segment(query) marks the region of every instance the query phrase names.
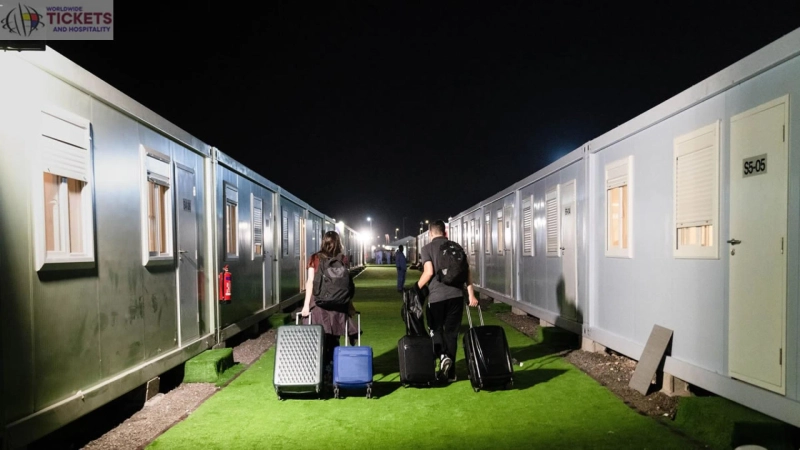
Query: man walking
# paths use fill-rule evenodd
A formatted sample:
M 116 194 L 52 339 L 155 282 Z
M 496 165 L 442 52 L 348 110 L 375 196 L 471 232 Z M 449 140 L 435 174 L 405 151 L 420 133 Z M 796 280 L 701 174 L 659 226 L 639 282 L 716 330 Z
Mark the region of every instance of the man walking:
M 443 221 L 437 219 L 430 227 L 431 241 L 420 250 L 421 260 L 424 270 L 417 285 L 420 289 L 430 282 L 428 300 L 429 304 L 428 321 L 434 342 L 436 353 L 440 354 L 440 377 L 446 377 L 449 382 L 456 381 L 455 363 L 459 328 L 463 317 L 464 290 L 466 286 L 470 307 L 479 306 L 473 290 L 470 270 L 467 270 L 467 280 L 464 286 L 452 286 L 439 281 L 436 274 L 442 268 L 440 247 L 449 241 L 445 235 L 445 225 Z
M 404 247 L 401 244 L 395 254 L 395 260 L 397 271 L 397 292 L 403 292 L 403 290 L 405 279 L 407 264 L 406 258 L 403 252 Z

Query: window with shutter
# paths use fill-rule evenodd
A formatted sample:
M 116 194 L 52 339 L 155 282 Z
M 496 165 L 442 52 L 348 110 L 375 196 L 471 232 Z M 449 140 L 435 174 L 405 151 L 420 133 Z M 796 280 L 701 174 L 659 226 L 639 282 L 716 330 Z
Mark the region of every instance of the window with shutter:
M 533 235 L 533 219 L 532 200 L 532 196 L 522 199 L 522 247 L 523 245 L 522 252 L 523 256 L 534 256 Z
M 607 216 L 606 237 L 606 256 L 632 258 L 632 179 L 633 155 L 625 158 L 606 165 L 605 170 L 606 198 L 607 205 L 606 212 Z
M 288 211 L 282 206 L 282 226 L 281 230 L 282 234 L 282 256 L 289 256 L 289 230 Z
M 485 254 L 491 254 L 491 215 L 489 211 L 485 215 L 484 238 Z
M 48 264 L 66 263 L 92 267 L 94 262 L 93 233 L 93 210 L 91 155 L 91 129 L 89 121 L 68 112 L 51 108 L 40 112 L 41 134 L 39 138 L 39 167 L 43 174 L 35 183 L 34 192 L 35 217 L 36 269 L 41 270 Z
M 263 200 L 257 197 L 253 197 L 252 227 L 253 231 L 253 259 L 258 256 L 263 256 Z
M 546 256 L 560 256 L 560 226 L 559 201 L 560 185 L 555 185 L 546 192 L 545 202 L 546 216 Z
M 143 162 L 145 180 L 143 184 L 145 190 L 142 194 L 144 205 L 142 211 L 146 216 L 143 220 L 144 226 L 143 247 L 147 250 L 143 251 L 143 263 L 146 265 L 159 262 L 172 261 L 172 201 L 170 193 L 171 185 L 171 158 L 167 155 L 140 145 Z
M 502 205 L 501 209 L 497 210 L 497 239 L 496 246 L 498 254 L 503 254 L 504 248 L 504 235 L 503 214 Z
M 469 228 L 469 253 L 472 255 L 476 254 L 475 253 L 475 240 L 477 236 L 475 230 L 475 220 L 471 218 Z
M 299 215 L 296 211 L 293 215 L 294 219 L 294 225 L 293 229 L 294 237 L 294 256 L 299 257 L 301 252 L 300 243 L 300 219 Z
M 225 244 L 226 248 L 226 259 L 234 259 L 238 257 L 238 189 L 231 185 L 225 183 L 224 192 L 225 190 L 225 220 L 226 240 Z
M 718 258 L 718 245 L 715 245 L 718 219 L 719 189 L 719 122 L 712 124 L 676 138 L 674 144 L 674 216 L 675 224 L 673 253 L 676 258 Z

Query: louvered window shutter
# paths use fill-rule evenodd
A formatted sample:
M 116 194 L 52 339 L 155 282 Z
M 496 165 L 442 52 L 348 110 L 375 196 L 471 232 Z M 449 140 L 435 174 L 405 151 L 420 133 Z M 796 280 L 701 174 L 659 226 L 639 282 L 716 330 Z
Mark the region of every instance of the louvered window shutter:
M 558 256 L 560 244 L 559 239 L 559 221 L 560 217 L 558 204 L 559 200 L 558 196 L 559 192 L 558 186 L 555 186 L 546 192 L 546 223 L 547 245 L 547 252 L 548 256 Z
M 148 181 L 151 181 L 155 183 L 166 187 L 170 187 L 170 160 L 167 156 L 148 151 L 145 166 L 146 164 L 147 177 Z
M 676 228 L 707 225 L 713 223 L 715 214 L 716 176 L 717 157 L 713 133 L 710 133 L 678 145 L 676 160 Z
M 54 174 L 85 182 L 89 182 L 90 174 L 90 137 L 88 120 L 64 114 L 42 111 L 42 151 L 41 156 L 45 171 Z
M 523 256 L 533 256 L 533 225 L 532 202 L 532 198 L 527 196 L 522 202 L 523 240 L 522 238 L 523 250 Z
M 253 230 L 254 252 L 255 256 L 260 256 L 262 254 L 263 242 L 263 206 L 261 198 L 253 198 Z
M 294 215 L 294 256 L 300 256 L 300 220 L 299 216 L 296 212 Z
M 289 232 L 288 213 L 286 209 L 282 209 L 282 239 L 283 255 L 288 256 L 289 252 L 288 246 L 289 244 Z

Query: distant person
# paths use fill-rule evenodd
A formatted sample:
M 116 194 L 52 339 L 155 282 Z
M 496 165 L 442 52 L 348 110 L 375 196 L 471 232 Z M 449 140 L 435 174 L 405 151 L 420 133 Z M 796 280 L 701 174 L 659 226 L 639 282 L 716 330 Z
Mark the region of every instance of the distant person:
M 341 242 L 337 231 L 327 231 L 323 237 L 320 251 L 312 255 L 309 262 L 304 305 L 301 312 L 303 317 L 311 316 L 311 323 L 323 325 L 325 337 L 323 359 L 323 366 L 328 371 L 332 371 L 333 354 L 334 348 L 339 345 L 340 337 L 346 335 L 346 330 L 349 331 L 350 342 L 355 343 L 358 333 L 357 326 L 353 318 L 355 311 L 352 300 L 355 288 L 352 278 L 348 271 L 345 275 L 349 284 L 349 299 L 343 304 L 318 306 L 314 294 L 320 294 L 321 277 L 314 279 L 324 259 L 343 258 Z
M 395 254 L 395 262 L 397 270 L 397 292 L 403 292 L 404 285 L 407 266 L 406 258 L 403 252 L 404 248 L 401 244 Z
M 379 250 L 377 250 L 375 254 L 375 260 L 378 265 L 382 264 L 383 262 L 382 263 L 383 252 Z
M 466 270 L 466 283 L 462 286 L 452 286 L 439 281 L 437 274 L 442 267 L 440 247 L 449 241 L 445 235 L 445 225 L 443 221 L 438 220 L 430 225 L 431 241 L 420 250 L 423 272 L 417 284 L 418 288 L 423 289 L 429 282 L 429 301 L 428 322 L 434 341 L 435 353 L 440 355 L 440 377 L 452 382 L 457 380 L 454 363 L 456 356 L 458 335 L 463 315 L 464 297 L 465 287 L 469 301 L 469 306 L 475 307 L 479 304 L 473 289 L 470 270 Z

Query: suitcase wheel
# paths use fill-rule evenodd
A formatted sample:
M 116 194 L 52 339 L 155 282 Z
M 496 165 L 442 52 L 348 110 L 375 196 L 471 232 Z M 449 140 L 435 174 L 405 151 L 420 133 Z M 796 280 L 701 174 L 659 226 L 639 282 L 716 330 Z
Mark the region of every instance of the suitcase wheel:
M 474 392 L 476 392 L 476 393 L 480 391 L 480 388 L 476 387 L 473 387 Z

